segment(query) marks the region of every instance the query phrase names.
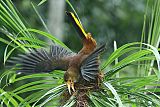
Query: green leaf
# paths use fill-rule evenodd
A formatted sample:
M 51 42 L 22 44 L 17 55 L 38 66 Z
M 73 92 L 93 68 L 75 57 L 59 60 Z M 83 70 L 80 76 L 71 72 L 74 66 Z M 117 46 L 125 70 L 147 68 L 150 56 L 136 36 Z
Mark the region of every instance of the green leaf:
M 41 0 L 41 2 L 37 5 L 39 6 L 46 2 L 48 0 Z
M 114 88 L 110 83 L 106 82 L 104 84 L 108 89 L 109 87 L 109 89 L 112 93 L 117 101 L 119 107 L 124 107 L 120 98 L 118 94 Z
M 52 35 L 46 32 L 40 31 L 41 30 L 31 29 L 27 29 L 27 31 L 37 33 L 42 35 L 52 40 L 56 43 L 66 48 L 68 48 L 65 44 L 56 38 Z

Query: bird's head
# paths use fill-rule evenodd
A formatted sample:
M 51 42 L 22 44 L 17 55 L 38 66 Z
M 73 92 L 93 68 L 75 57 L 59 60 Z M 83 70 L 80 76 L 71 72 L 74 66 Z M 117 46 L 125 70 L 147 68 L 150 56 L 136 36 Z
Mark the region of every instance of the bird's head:
M 74 83 L 77 82 L 78 76 L 76 75 L 78 75 L 76 71 L 72 69 L 69 69 L 65 72 L 64 76 L 64 80 L 68 88 L 69 93 L 71 94 L 71 88 L 73 92 L 74 91 L 75 91 L 74 87 Z

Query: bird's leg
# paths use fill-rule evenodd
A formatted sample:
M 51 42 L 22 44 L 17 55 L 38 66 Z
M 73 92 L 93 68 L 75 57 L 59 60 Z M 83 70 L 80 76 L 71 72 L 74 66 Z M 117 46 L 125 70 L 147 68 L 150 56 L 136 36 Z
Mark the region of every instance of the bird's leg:
M 74 82 L 72 80 L 68 80 L 66 84 L 67 84 L 68 90 L 71 95 L 71 88 L 72 90 L 73 91 L 75 92 L 74 86 Z
M 68 88 L 69 93 L 71 94 L 71 86 L 70 81 L 67 81 L 66 84 Z
M 71 84 L 72 91 L 73 90 L 75 93 L 74 82 L 71 83 Z

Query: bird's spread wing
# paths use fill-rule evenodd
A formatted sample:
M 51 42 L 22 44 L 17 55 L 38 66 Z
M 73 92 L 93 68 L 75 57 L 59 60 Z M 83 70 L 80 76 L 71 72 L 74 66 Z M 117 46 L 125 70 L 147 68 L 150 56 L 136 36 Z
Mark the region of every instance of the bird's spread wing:
M 101 46 L 91 53 L 82 63 L 81 67 L 80 68 L 81 74 L 84 79 L 88 81 L 95 80 L 98 74 L 99 70 L 99 54 L 104 51 L 105 47 L 105 45 L 103 45 Z
M 18 71 L 19 72 L 33 73 L 46 72 L 50 72 L 54 70 L 67 70 L 69 62 L 69 57 L 70 57 L 76 54 L 62 47 L 55 45 L 53 46 L 51 46 L 49 51 L 48 51 L 44 49 L 37 49 L 33 50 L 29 53 L 24 54 L 20 54 L 16 57 L 12 57 L 8 62 L 11 64 L 16 64 L 17 67 L 20 68 Z

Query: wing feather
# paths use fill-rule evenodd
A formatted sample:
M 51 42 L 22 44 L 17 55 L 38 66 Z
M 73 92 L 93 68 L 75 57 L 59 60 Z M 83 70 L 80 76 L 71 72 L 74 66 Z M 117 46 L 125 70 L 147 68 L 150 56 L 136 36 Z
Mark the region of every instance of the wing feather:
M 105 45 L 103 45 L 98 48 L 87 57 L 82 63 L 80 68 L 81 74 L 84 79 L 88 81 L 95 80 L 99 71 L 99 54 L 104 51 L 105 47 Z
M 69 59 L 68 57 L 75 55 L 75 53 L 60 46 L 54 45 L 52 47 L 51 45 L 49 50 L 50 51 L 48 51 L 44 49 L 37 49 L 30 51 L 30 53 L 23 54 L 19 54 L 17 57 L 13 57 L 9 60 L 7 62 L 8 65 L 15 65 L 19 68 L 18 72 L 34 73 L 45 72 L 50 72 L 54 70 L 67 70 L 68 65 L 69 63 Z

